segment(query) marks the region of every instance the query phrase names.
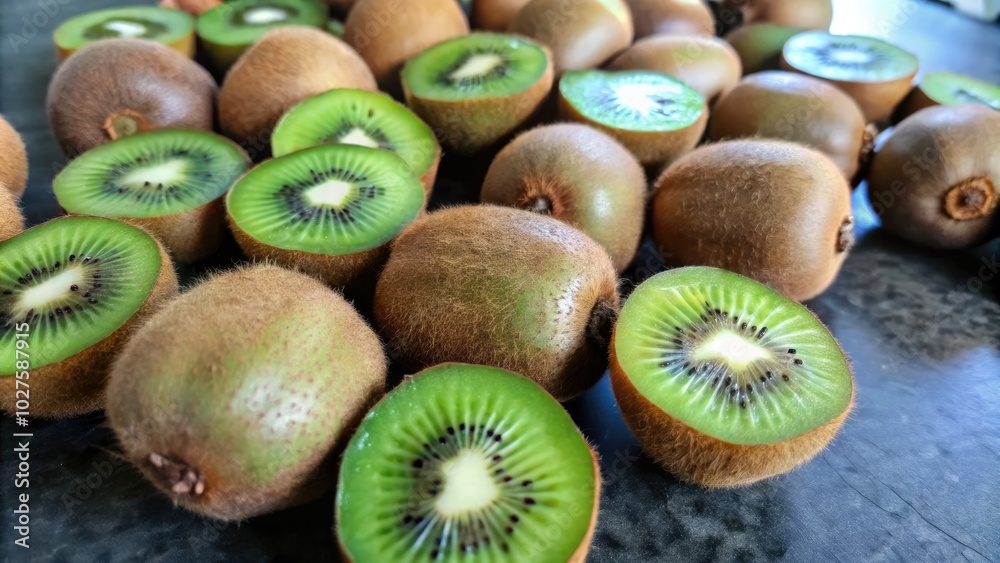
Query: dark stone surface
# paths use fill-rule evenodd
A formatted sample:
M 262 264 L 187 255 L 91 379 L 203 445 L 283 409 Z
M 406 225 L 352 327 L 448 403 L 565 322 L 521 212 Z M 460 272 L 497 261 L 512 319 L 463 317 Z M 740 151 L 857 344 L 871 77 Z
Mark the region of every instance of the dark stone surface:
M 860 241 L 831 290 L 808 304 L 829 325 L 854 363 L 857 380 L 857 408 L 831 447 L 803 468 L 771 481 L 738 490 L 708 491 L 681 484 L 653 464 L 633 441 L 616 408 L 607 380 L 568 406 L 584 432 L 599 448 L 605 482 L 600 520 L 589 560 L 597 562 L 666 561 L 1000 561 L 1000 306 L 990 264 L 955 253 L 932 253 L 893 239 L 874 227 L 874 219 L 860 191 L 855 199 Z M 6 416 L 1 420 L 0 559 L 15 561 L 311 561 L 336 558 L 330 495 L 309 505 L 238 524 L 216 524 L 174 507 L 114 456 L 114 441 L 100 414 L 61 422 L 31 422 L 31 551 L 13 547 L 14 422 Z M 0 7 L 0 110 L 26 138 L 31 160 L 31 183 L 24 204 L 32 224 L 57 214 L 50 187 L 52 176 L 63 164 L 44 118 L 44 93 L 55 64 L 49 37 L 56 24 L 79 12 L 121 3 L 113 0 L 52 0 L 48 2 L 2 0 Z M 949 69 L 1000 82 L 1000 28 L 962 18 L 941 6 L 912 1 L 838 1 L 834 31 L 883 35 L 920 55 L 924 70 Z M 443 186 L 449 200 L 475 197 L 475 175 L 456 171 L 462 162 L 448 162 Z M 663 268 L 647 247 L 631 276 L 637 280 Z

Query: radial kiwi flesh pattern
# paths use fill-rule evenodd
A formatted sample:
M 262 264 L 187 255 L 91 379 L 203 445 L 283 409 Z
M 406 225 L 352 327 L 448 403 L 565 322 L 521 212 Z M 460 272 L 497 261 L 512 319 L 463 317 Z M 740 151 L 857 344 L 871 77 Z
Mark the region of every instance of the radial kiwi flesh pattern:
M 189 14 L 179 10 L 147 6 L 135 7 L 113 8 L 86 13 L 68 20 L 57 28 L 54 33 L 54 40 L 61 60 L 65 58 L 77 50 L 90 43 L 108 38 L 137 38 L 154 40 L 168 45 L 189 57 L 194 54 L 194 38 L 195 19 Z

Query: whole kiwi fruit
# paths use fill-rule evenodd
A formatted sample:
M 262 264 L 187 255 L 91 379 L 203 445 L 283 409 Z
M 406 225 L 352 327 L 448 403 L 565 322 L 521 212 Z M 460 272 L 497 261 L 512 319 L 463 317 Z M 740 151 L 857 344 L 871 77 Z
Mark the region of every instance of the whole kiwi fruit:
M 158 5 L 162 7 L 182 10 L 196 16 L 202 13 L 223 4 L 222 0 L 161 0 Z
M 19 197 L 23 194 L 27 186 L 28 172 L 28 164 L 26 148 L 22 138 L 6 119 L 0 116 L 0 190 L 7 191 Z
M 666 170 L 655 183 L 652 210 L 654 240 L 668 263 L 675 266 L 702 265 L 726 269 L 754 279 L 795 300 L 802 301 L 818 295 L 833 282 L 854 240 L 850 188 L 837 166 L 822 153 L 794 143 L 770 140 L 735 140 L 704 146 L 683 157 Z
M 625 0 L 632 14 L 636 39 L 657 35 L 696 35 L 713 36 L 715 32 L 715 21 L 711 10 L 703 0 Z
M 476 0 L 472 6 L 472 22 L 475 28 L 485 30 L 500 32 L 506 31 L 520 10 L 532 0 Z
M 333 485 L 335 457 L 369 407 L 385 392 L 386 362 L 379 338 L 346 300 L 309 276 L 269 266 L 229 271 L 203 282 L 164 308 L 137 332 L 116 361 L 108 384 L 107 417 L 117 436 L 124 457 L 178 505 L 218 520 L 240 520 L 317 498 Z
M 633 25 L 631 13 L 623 0 L 578 0 L 568 10 L 565 0 L 533 0 L 518 12 L 508 31 L 534 39 L 548 46 L 554 55 L 556 76 L 561 76 L 564 72 L 598 67 L 631 44 L 633 37 Z
M 644 69 L 669 74 L 688 85 L 704 97 L 711 106 L 721 93 L 734 86 L 743 74 L 739 56 L 727 42 L 715 37 L 687 35 L 656 35 L 639 40 L 609 63 L 606 68 L 612 70 Z
M 722 11 L 728 10 L 739 15 L 742 19 L 743 24 L 764 23 L 771 23 L 803 29 L 829 29 L 833 15 L 832 0 L 722 0 Z
M 183 128 L 213 130 L 216 83 L 207 71 L 189 58 L 158 42 L 138 39 L 108 39 L 96 42 L 75 53 L 60 66 L 49 85 L 46 104 L 49 121 L 55 137 L 65 154 L 71 158 L 100 144 L 141 131 L 163 128 Z
M 778 71 L 768 71 L 747 76 L 725 94 L 714 107 L 710 116 L 709 136 L 713 141 L 736 138 L 755 137 L 787 140 L 813 147 L 831 158 L 849 181 L 862 176 L 874 146 L 875 129 L 868 126 L 859 107 L 850 96 L 827 82 L 801 74 Z
M 921 110 L 901 122 L 874 156 L 868 178 L 869 197 L 886 230 L 904 239 L 930 248 L 953 249 L 969 247 L 988 239 L 997 222 L 997 205 L 1000 198 L 1000 161 L 995 150 L 1000 142 L 1000 112 L 981 105 L 934 106 Z
M 219 120 L 222 133 L 246 147 L 252 156 L 260 157 L 267 149 L 273 129 L 279 118 L 289 109 L 307 98 L 334 88 L 350 88 L 377 91 L 375 79 L 364 61 L 344 42 L 321 30 L 305 26 L 284 26 L 269 32 L 241 56 L 225 77 L 219 96 Z
M 0 242 L 8 239 L 22 232 L 25 228 L 25 220 L 19 206 L 17 197 L 13 194 L 6 190 L 0 189 Z
M 611 136 L 583 124 L 560 123 L 537 128 L 520 135 L 497 155 L 490 167 L 482 188 L 481 198 L 484 203 L 510 206 L 551 216 L 580 229 L 604 247 L 618 271 L 624 270 L 635 255 L 641 238 L 647 187 L 645 173 L 640 163 L 629 151 Z
M 357 51 L 371 69 L 381 89 L 399 98 L 402 92 L 399 74 L 403 64 L 409 59 L 430 47 L 441 42 L 468 34 L 469 27 L 467 18 L 456 0 L 430 0 L 410 1 L 390 0 L 358 0 L 351 10 L 345 23 L 344 40 Z
M 580 231 L 553 218 L 514 208 L 483 205 L 446 208 L 418 219 L 398 236 L 376 287 L 374 310 L 376 324 L 391 350 L 407 370 L 449 361 L 462 361 L 495 366 L 525 374 L 558 399 L 567 400 L 593 385 L 605 371 L 608 340 L 618 306 L 617 281 L 614 267 L 604 248 Z

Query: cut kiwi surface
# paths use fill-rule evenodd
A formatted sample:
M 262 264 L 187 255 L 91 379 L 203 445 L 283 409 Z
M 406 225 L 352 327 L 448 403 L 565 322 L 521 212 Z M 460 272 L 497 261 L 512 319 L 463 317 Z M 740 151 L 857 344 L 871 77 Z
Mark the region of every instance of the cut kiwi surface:
M 225 70 L 250 46 L 272 29 L 287 25 L 300 25 L 320 28 L 324 28 L 329 20 L 326 6 L 319 0 L 241 0 L 238 2 L 226 3 L 205 12 L 198 17 L 196 25 L 197 35 L 205 44 L 215 66 L 220 70 Z
M 1000 87 L 971 77 L 945 72 L 928 72 L 913 89 L 894 114 L 894 120 L 898 122 L 922 109 L 939 105 L 958 105 L 967 104 L 982 105 L 1000 111 Z
M 836 340 L 814 315 L 799 304 L 758 283 L 725 270 L 705 267 L 689 267 L 662 273 L 641 284 L 624 305 L 613 336 L 613 385 L 629 424 L 652 455 L 685 479 L 712 486 L 743 484 L 789 470 L 815 454 L 830 440 L 849 410 L 853 396 L 853 380 L 848 363 Z
M 195 18 L 184 11 L 151 6 L 138 6 L 107 9 L 82 14 L 67 21 L 56 29 L 53 36 L 59 59 L 63 60 L 80 48 L 95 41 L 113 38 L 134 38 L 154 40 L 165 44 L 187 56 L 194 55 L 194 38 Z
M 569 416 L 554 399 L 529 380 L 502 369 L 464 364 L 441 364 L 409 378 L 372 410 L 362 423 L 345 451 L 337 490 L 336 507 L 337 532 L 344 554 L 353 561 L 528 561 L 547 562 L 584 561 L 597 515 L 600 479 L 591 450 Z

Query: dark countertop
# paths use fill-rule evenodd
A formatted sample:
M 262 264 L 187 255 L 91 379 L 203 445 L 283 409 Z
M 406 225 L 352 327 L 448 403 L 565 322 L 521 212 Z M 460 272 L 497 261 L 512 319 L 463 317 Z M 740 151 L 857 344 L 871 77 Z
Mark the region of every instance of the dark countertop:
M 607 380 L 568 406 L 585 434 L 600 450 L 604 480 L 601 513 L 589 561 L 949 561 L 1000 562 L 1000 277 L 973 258 L 954 253 L 932 253 L 893 239 L 877 229 L 861 188 L 855 198 L 860 240 L 832 289 L 808 304 L 828 324 L 854 363 L 857 381 L 856 409 L 833 444 L 809 464 L 786 476 L 738 490 L 708 491 L 682 484 L 652 464 L 631 438 L 615 406 Z M 213 523 L 175 507 L 114 456 L 114 441 L 100 414 L 59 422 L 31 421 L 31 550 L 13 547 L 14 462 L 12 433 L 18 431 L 9 417 L 0 418 L 0 540 L 0 559 L 15 561 L 216 561 L 313 560 L 335 558 L 331 494 L 309 505 L 237 524 Z M 78 13 L 123 3 L 115 0 L 27 2 L 4 0 L 0 20 L 0 110 L 25 137 L 31 161 L 31 182 L 23 205 L 32 224 L 58 213 L 49 186 L 62 161 L 44 118 L 44 94 L 55 64 L 50 36 L 56 24 Z M 922 70 L 954 70 L 1000 83 L 1000 26 L 975 23 L 939 5 L 905 0 L 847 0 L 836 2 L 834 32 L 884 36 L 921 56 Z M 631 277 L 637 280 L 663 268 L 647 247 Z M 476 197 L 452 179 L 445 161 L 443 193 L 451 199 Z

